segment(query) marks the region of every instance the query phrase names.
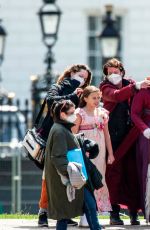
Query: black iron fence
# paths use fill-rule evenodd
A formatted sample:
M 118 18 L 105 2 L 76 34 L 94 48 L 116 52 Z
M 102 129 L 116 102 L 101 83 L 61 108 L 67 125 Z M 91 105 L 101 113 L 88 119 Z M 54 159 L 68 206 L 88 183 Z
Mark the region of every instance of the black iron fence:
M 5 98 L 0 100 L 0 183 L 0 213 L 14 213 L 18 212 L 29 213 L 37 213 L 38 207 L 38 202 L 40 194 L 41 186 L 41 171 L 37 169 L 33 163 L 26 157 L 21 147 L 20 141 L 22 141 L 25 134 L 26 130 L 32 126 L 32 112 L 30 108 L 29 101 L 25 99 L 24 103 L 20 103 L 19 99 L 15 100 L 11 98 Z
M 20 140 L 20 134 L 19 125 L 20 123 L 24 123 L 25 129 L 27 129 L 32 126 L 32 112 L 29 106 L 29 102 L 27 98 L 21 106 L 20 99 L 14 100 L 10 98 L 9 98 L 6 100 L 0 100 L 0 128 L 2 132 L 0 133 L 0 139 L 2 139 L 1 136 L 4 131 L 4 128 L 8 127 L 7 132 L 8 130 L 9 135 L 11 135 L 11 129 L 15 127 L 18 129 L 18 137 Z

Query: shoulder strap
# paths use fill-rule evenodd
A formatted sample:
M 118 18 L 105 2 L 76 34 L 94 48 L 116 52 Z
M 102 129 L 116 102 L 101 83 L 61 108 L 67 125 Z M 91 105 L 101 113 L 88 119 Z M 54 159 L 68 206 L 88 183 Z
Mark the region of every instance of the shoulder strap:
M 38 126 L 39 122 L 45 107 L 46 103 L 46 98 L 45 98 L 42 104 L 39 112 L 35 120 L 34 125 L 35 127 Z

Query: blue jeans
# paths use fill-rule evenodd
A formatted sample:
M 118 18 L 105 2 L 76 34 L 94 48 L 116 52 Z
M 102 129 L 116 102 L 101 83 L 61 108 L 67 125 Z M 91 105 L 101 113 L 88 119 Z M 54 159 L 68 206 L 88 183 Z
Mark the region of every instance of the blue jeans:
M 100 226 L 97 214 L 96 202 L 94 198 L 88 189 L 85 188 L 84 191 L 84 208 L 83 210 L 86 216 L 87 220 L 88 223 L 91 230 L 101 230 L 101 226 Z
M 60 219 L 62 220 L 58 220 L 56 226 L 56 230 L 66 230 L 67 228 L 68 219 Z
M 89 226 L 91 230 L 101 230 L 101 227 L 98 220 L 96 205 L 96 202 L 91 193 L 85 188 L 84 189 L 84 201 L 83 212 L 85 213 Z M 57 220 L 56 229 L 57 230 L 66 230 L 67 228 L 67 219 L 62 219 L 58 221 Z

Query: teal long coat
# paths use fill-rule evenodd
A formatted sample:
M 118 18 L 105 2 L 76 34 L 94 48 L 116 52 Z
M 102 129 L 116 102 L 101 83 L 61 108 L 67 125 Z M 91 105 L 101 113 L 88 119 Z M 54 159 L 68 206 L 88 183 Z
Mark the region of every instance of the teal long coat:
M 75 198 L 76 199 L 69 203 L 66 193 L 66 186 L 62 184 L 60 177 L 57 172 L 57 169 L 62 175 L 67 175 L 67 168 L 68 162 L 66 154 L 67 154 L 67 151 L 79 147 L 78 143 L 71 131 L 67 128 L 68 124 L 55 123 L 52 127 L 48 138 L 46 150 L 45 167 L 45 176 L 48 196 L 48 200 L 49 208 L 48 207 L 49 214 L 49 218 L 58 220 L 66 218 L 72 218 L 83 214 L 83 188 L 76 190 Z

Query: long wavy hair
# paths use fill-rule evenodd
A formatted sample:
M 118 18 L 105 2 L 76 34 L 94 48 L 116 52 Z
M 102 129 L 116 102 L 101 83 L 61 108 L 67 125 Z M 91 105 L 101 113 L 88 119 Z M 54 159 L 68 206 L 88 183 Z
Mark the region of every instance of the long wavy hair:
M 86 106 L 86 103 L 85 98 L 86 98 L 92 93 L 96 92 L 100 92 L 99 88 L 98 88 L 94 86 L 87 86 L 83 91 L 82 95 L 80 99 L 79 107 L 82 108 Z
M 82 88 L 84 88 L 89 85 L 90 85 L 92 78 L 92 74 L 88 66 L 81 64 L 76 64 L 74 65 L 73 65 L 65 69 L 64 71 L 59 77 L 57 81 L 57 84 L 60 84 L 64 79 L 65 78 L 69 78 L 71 77 L 71 73 L 76 73 L 82 70 L 86 70 L 88 72 L 88 76 L 86 81 L 85 82 L 85 83 Z

